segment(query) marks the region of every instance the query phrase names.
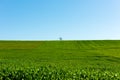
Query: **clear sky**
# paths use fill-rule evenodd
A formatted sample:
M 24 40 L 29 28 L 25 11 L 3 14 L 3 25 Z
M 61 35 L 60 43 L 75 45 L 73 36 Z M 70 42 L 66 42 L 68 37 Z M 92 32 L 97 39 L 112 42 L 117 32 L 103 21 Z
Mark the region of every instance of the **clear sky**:
M 0 40 L 56 40 L 60 38 L 58 37 L 61 37 L 65 40 L 86 40 L 93 39 L 91 40 L 100 39 L 120 39 L 120 0 L 0 0 Z

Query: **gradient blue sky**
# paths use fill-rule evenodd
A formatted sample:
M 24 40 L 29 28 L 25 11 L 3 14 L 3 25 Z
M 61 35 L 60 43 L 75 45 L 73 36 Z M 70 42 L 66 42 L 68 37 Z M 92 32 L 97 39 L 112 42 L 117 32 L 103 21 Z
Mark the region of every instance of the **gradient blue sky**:
M 65 40 L 84 40 L 93 39 L 91 40 L 100 39 L 120 39 L 120 0 L 0 0 L 0 40 L 55 40 L 61 37 Z

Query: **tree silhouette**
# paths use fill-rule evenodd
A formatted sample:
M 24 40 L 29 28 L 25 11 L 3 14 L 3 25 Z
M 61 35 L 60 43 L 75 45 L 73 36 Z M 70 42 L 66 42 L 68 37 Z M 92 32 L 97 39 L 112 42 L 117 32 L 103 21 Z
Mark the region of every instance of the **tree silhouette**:
M 62 40 L 62 37 L 60 37 L 59 40 Z

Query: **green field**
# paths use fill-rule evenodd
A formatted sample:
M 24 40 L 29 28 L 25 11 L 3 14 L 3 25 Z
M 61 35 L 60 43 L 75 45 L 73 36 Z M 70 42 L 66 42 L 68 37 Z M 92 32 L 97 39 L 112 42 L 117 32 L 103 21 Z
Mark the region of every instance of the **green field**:
M 0 79 L 3 80 L 36 80 L 84 80 L 120 80 L 120 41 L 118 40 L 90 40 L 88 41 L 0 41 Z

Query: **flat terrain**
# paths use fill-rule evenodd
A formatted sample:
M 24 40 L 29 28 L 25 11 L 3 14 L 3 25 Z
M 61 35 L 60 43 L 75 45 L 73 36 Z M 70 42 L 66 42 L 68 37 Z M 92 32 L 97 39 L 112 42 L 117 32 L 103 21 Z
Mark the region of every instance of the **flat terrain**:
M 118 40 L 90 40 L 86 41 L 0 41 L 0 66 L 1 72 L 3 72 L 2 70 L 10 69 L 11 71 L 24 69 L 28 68 L 30 69 L 34 68 L 38 69 L 41 66 L 50 66 L 62 69 L 75 70 L 93 70 L 107 71 L 111 72 L 118 73 L 120 72 L 120 41 Z M 3 79 L 3 77 L 1 74 L 1 79 Z M 7 74 L 5 73 L 4 73 L 5 75 Z

